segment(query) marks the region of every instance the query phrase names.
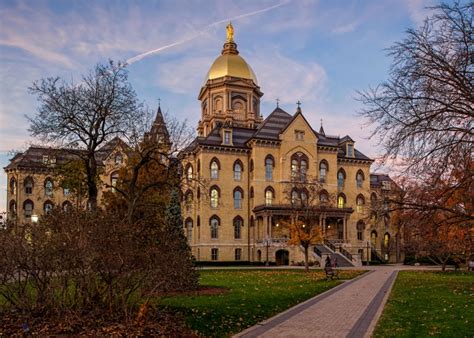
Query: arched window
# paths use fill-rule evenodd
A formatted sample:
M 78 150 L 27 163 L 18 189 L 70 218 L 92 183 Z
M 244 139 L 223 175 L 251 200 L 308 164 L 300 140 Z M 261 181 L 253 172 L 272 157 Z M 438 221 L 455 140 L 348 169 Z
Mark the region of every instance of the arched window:
M 9 214 L 12 218 L 16 217 L 17 213 L 17 205 L 15 200 L 11 200 L 9 204 Z
M 10 190 L 10 194 L 14 195 L 16 194 L 16 190 L 17 184 L 15 178 L 12 177 L 10 180 L 10 184 L 9 186 Z
M 249 167 L 249 171 L 252 172 L 253 172 L 254 168 L 254 163 L 253 159 L 250 159 Z
M 358 195 L 356 199 L 356 211 L 360 213 L 364 210 L 363 209 L 365 203 L 365 199 L 363 195 Z
M 267 156 L 265 160 L 265 179 L 268 180 L 272 180 L 273 178 L 274 159 L 273 158 L 271 155 L 267 155 Z
M 200 227 L 200 217 L 198 214 L 197 219 L 197 226 Z
M 338 196 L 338 200 L 337 200 L 338 202 L 337 207 L 340 208 L 344 208 L 346 203 L 346 199 L 344 194 L 339 194 Z
M 186 168 L 186 179 L 188 182 L 192 181 L 193 177 L 193 168 L 191 164 L 188 164 Z
M 113 172 L 110 176 L 110 180 L 111 190 L 114 194 L 116 191 L 116 187 L 118 183 L 118 180 L 119 176 L 118 172 Z
M 384 234 L 383 246 L 385 250 L 388 249 L 390 242 L 390 235 L 388 232 Z
M 359 170 L 356 175 L 356 183 L 358 188 L 361 188 L 363 184 L 364 180 L 364 175 L 362 171 L 363 170 Z
M 291 201 L 292 205 L 296 205 L 299 201 L 298 192 L 296 189 L 293 189 L 291 193 Z
M 319 174 L 320 182 L 326 182 L 327 173 L 328 169 L 328 164 L 326 160 L 322 160 L 320 163 L 319 168 Z
M 185 201 L 186 209 L 191 209 L 193 200 L 193 194 L 191 190 L 188 190 L 185 194 Z
M 123 158 L 122 159 L 122 154 L 118 153 L 115 156 L 115 164 L 118 165 L 122 164 Z
M 370 197 L 371 203 L 371 207 L 374 208 L 376 207 L 377 203 L 377 194 L 374 192 L 373 192 Z
M 291 177 L 294 181 L 295 180 L 305 181 L 308 167 L 308 159 L 306 155 L 301 152 L 296 152 L 298 153 L 293 154 L 291 158 Z
M 240 261 L 241 259 L 242 253 L 242 249 L 240 248 L 235 248 L 235 259 L 236 261 Z
M 260 262 L 262 261 L 262 254 L 261 250 L 257 250 L 257 261 Z
M 215 158 L 211 161 L 210 166 L 210 175 L 211 179 L 215 180 L 218 179 L 220 166 L 219 161 Z
M 191 218 L 187 218 L 185 222 L 186 230 L 186 235 L 188 242 L 191 242 L 192 238 L 192 236 L 193 222 Z
M 254 188 L 252 187 L 251 186 L 249 196 L 250 198 L 254 198 Z
M 197 162 L 197 173 L 200 173 L 200 166 L 201 168 L 200 162 L 201 164 L 200 159 L 198 159 Z
M 250 227 L 253 227 L 255 224 L 254 216 L 252 215 L 250 218 Z
M 62 205 L 63 212 L 64 211 L 68 211 L 72 210 L 72 205 L 70 201 L 65 201 Z
M 43 206 L 43 210 L 45 214 L 49 214 L 53 208 L 53 203 L 49 200 L 45 202 Z
M 327 191 L 326 190 L 322 190 L 319 195 L 319 199 L 322 204 L 328 203 L 329 199 L 329 195 Z
M 374 248 L 376 245 L 377 240 L 377 236 L 378 236 L 376 231 L 374 229 L 371 233 L 371 243 Z
M 53 183 L 51 179 L 49 178 L 48 177 L 45 181 L 44 185 L 45 193 L 46 196 L 51 197 L 53 194 Z
M 243 192 L 241 188 L 240 187 L 236 187 L 233 192 L 234 204 L 234 208 L 236 209 L 240 209 L 242 208 L 242 204 Z
M 30 218 L 32 215 L 34 208 L 34 204 L 31 200 L 27 199 L 23 204 L 24 214 L 26 218 Z
M 271 206 L 273 203 L 274 196 L 274 192 L 273 188 L 269 187 L 268 186 L 265 190 L 265 203 L 267 206 Z
M 304 189 L 302 190 L 301 190 L 300 194 L 300 198 L 302 206 L 307 206 L 308 202 L 308 192 Z
M 213 239 L 217 239 L 218 237 L 218 228 L 220 224 L 220 218 L 214 215 L 210 219 L 210 226 L 211 238 Z
M 197 198 L 199 201 L 200 197 L 200 187 L 197 187 Z
M 338 187 L 340 188 L 344 187 L 344 184 L 346 176 L 345 171 L 342 169 L 341 168 L 338 172 L 337 179 L 338 177 Z
M 241 239 L 241 232 L 243 224 L 243 220 L 240 216 L 236 216 L 233 221 L 234 231 L 234 239 Z
M 220 190 L 219 189 L 217 186 L 213 186 L 210 190 L 210 202 L 211 208 L 217 208 L 219 205 Z
M 363 233 L 365 229 L 365 223 L 361 220 L 360 219 L 357 223 L 356 228 L 357 226 L 357 239 L 361 241 L 363 240 Z
M 34 186 L 34 182 L 32 178 L 31 177 L 27 177 L 24 182 L 25 194 L 32 194 L 33 186 Z
M 240 160 L 236 160 L 238 161 L 235 161 L 233 170 L 234 174 L 234 180 L 239 181 L 240 181 L 242 177 L 242 173 L 243 167 L 242 163 Z

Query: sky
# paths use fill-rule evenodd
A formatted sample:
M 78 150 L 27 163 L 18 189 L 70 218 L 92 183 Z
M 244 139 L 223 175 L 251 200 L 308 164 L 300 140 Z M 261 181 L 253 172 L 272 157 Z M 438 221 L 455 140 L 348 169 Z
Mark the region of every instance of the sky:
M 326 134 L 343 136 L 349 134 L 356 142 L 356 148 L 372 158 L 377 158 L 382 150 L 376 139 L 368 139 L 371 129 L 357 114 L 362 104 L 356 100 L 358 91 L 375 86 L 388 78 L 391 60 L 387 55 L 387 48 L 404 38 L 406 29 L 419 27 L 430 11 L 428 7 L 437 4 L 436 0 L 340 0 L 324 1 L 296 0 L 232 1 L 228 0 L 170 1 L 137 0 L 57 1 L 17 1 L 1 0 L 0 6 L 0 164 L 3 169 L 8 163 L 11 151 L 22 151 L 30 145 L 41 143 L 29 136 L 27 116 L 34 116 L 39 102 L 27 91 L 33 81 L 48 77 L 60 77 L 67 81 L 78 81 L 98 63 L 114 60 L 129 61 L 129 79 L 140 100 L 155 109 L 160 98 L 162 110 L 196 127 L 200 116 L 200 107 L 197 97 L 209 67 L 219 55 L 226 37 L 225 27 L 228 21 L 232 21 L 240 55 L 253 67 L 263 94 L 261 110 L 265 118 L 275 108 L 277 97 L 281 107 L 290 113 L 295 113 L 297 101 L 301 101 L 303 113 L 314 128 L 318 129 L 322 118 Z M 6 209 L 6 176 L 2 170 L 0 177 L 0 212 Z

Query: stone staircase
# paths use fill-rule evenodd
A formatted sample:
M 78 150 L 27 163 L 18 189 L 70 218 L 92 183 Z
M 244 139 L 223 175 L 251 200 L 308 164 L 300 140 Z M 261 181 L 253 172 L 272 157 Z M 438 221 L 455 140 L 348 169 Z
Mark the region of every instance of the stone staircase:
M 324 266 L 325 260 L 328 255 L 332 260 L 337 259 L 337 263 L 339 267 L 354 267 L 355 265 L 346 257 L 340 253 L 336 252 L 332 250 L 327 246 L 323 244 L 316 244 L 314 247 L 314 254 L 318 256 L 320 258 L 321 266 Z

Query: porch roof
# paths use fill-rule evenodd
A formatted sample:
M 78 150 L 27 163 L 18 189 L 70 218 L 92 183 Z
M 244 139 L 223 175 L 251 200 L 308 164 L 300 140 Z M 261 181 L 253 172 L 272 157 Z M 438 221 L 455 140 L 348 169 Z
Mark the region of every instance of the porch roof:
M 296 208 L 290 204 L 276 204 L 268 205 L 265 204 L 257 206 L 252 210 L 256 216 L 272 214 L 270 215 L 284 215 L 288 216 L 296 212 L 303 212 L 305 213 L 309 212 L 316 216 L 322 215 L 332 217 L 343 217 L 349 215 L 355 211 L 351 208 L 341 208 L 325 206 L 316 206 L 311 208 L 311 210 L 307 210 L 300 208 Z

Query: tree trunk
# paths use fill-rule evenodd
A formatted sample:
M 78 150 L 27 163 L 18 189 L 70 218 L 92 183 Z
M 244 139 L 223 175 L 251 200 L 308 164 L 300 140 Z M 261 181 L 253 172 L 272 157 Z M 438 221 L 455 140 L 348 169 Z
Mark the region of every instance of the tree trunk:
M 308 247 L 306 246 L 304 247 L 305 261 L 305 271 L 309 271 L 308 253 Z
M 97 165 L 93 154 L 88 160 L 86 164 L 87 179 L 88 193 L 88 208 L 92 210 L 97 210 L 97 201 L 98 191 L 96 179 L 97 173 Z

